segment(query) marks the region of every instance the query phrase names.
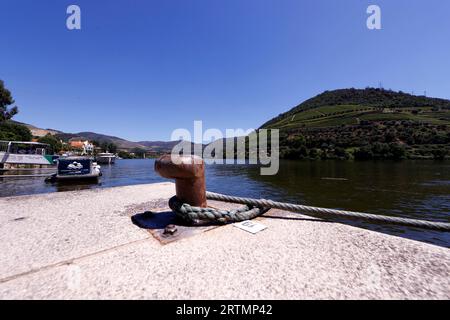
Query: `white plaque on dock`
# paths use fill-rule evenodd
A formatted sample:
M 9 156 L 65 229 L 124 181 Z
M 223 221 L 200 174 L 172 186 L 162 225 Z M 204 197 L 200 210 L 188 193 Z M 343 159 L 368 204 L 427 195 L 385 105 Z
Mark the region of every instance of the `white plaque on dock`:
M 243 222 L 235 223 L 234 226 L 236 227 L 251 233 L 254 234 L 255 234 L 267 228 L 268 227 L 260 223 L 253 221 L 248 220 Z

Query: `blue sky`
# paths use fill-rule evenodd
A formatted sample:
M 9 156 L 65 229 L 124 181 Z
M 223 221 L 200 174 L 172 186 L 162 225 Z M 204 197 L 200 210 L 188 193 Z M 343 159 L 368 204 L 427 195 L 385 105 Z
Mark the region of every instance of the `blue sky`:
M 307 0 L 158 0 L 98 0 L 94 1 L 76 0 L 0 0 L 0 26 L 2 42 L 0 53 L 0 76 L 12 92 L 21 111 L 16 120 L 68 132 L 91 131 L 119 136 L 131 140 L 169 140 L 173 129 L 186 128 L 192 131 L 194 120 L 202 120 L 204 128 L 256 128 L 274 116 L 325 90 L 348 87 L 378 86 L 422 94 L 426 90 L 429 96 L 450 98 L 450 2 L 446 0 Z M 80 5 L 82 13 L 82 30 L 70 31 L 66 28 L 66 8 L 71 4 Z M 382 30 L 369 31 L 366 26 L 366 10 L 369 4 L 378 4 L 382 11 Z

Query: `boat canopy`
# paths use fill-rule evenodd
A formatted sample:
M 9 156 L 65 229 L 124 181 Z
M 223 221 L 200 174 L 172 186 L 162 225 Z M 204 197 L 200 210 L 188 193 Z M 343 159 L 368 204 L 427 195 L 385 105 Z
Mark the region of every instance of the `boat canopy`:
M 48 144 L 38 142 L 22 141 L 6 141 L 0 140 L 0 152 L 13 152 L 11 146 L 16 146 L 15 148 L 26 145 L 30 147 L 39 148 L 45 149 L 50 147 L 50 145 Z
M 23 141 L 6 141 L 0 140 L 0 143 L 13 144 L 22 144 L 35 145 L 50 146 L 49 144 L 37 142 Z

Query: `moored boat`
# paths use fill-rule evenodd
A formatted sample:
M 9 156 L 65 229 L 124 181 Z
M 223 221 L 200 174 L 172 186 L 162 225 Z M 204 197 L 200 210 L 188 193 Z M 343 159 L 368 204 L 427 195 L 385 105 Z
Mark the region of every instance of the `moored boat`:
M 96 160 L 98 163 L 107 164 L 111 164 L 115 163 L 116 156 L 112 153 L 106 152 L 105 153 L 101 153 L 97 154 L 96 159 Z
M 68 157 L 66 158 L 61 158 L 57 160 L 57 173 L 50 176 L 46 179 L 47 182 L 66 181 L 68 182 L 76 180 L 93 180 L 97 181 L 100 176 L 102 175 L 101 171 L 101 167 L 89 157 Z
M 57 155 L 53 155 L 50 153 L 51 149 L 50 145 L 44 143 L 21 141 L 0 141 L 0 170 L 4 170 L 22 168 L 45 168 L 54 166 L 55 161 L 58 157 Z

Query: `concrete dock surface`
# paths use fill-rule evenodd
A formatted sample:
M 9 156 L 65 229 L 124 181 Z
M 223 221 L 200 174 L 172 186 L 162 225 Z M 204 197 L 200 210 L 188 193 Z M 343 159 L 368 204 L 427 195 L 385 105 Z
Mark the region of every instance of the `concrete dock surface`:
M 163 245 L 148 230 L 140 228 L 131 222 L 131 215 L 147 210 L 167 209 L 167 200 L 176 193 L 174 184 L 170 183 L 153 184 L 4 198 L 0 198 L 0 299 L 7 299 L 423 299 L 450 299 L 450 250 L 445 248 L 336 223 L 328 222 L 300 215 L 272 210 L 257 220 L 268 228 L 254 235 L 230 225 L 223 226 Z M 211 202 L 215 207 L 229 208 L 230 204 Z

